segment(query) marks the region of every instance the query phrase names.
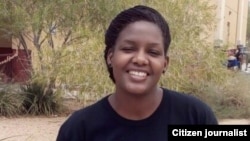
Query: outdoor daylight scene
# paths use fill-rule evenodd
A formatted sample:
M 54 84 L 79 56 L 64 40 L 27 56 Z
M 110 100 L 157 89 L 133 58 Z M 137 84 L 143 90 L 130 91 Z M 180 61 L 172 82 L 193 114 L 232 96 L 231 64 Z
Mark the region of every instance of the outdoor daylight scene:
M 0 141 L 99 141 L 103 140 L 115 141 L 120 140 L 133 141 L 167 141 L 169 134 L 167 126 L 172 124 L 199 125 L 250 125 L 250 0 L 124 0 L 120 1 L 108 0 L 1 0 L 0 5 Z

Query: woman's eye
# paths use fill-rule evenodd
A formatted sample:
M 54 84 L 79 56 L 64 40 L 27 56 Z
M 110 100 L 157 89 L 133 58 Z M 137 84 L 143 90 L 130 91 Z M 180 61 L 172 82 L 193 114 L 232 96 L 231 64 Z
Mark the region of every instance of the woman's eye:
M 130 47 L 126 47 L 121 49 L 126 52 L 130 52 L 134 50 L 134 49 Z
M 151 50 L 153 51 L 149 51 L 149 53 L 155 56 L 161 55 L 160 54 L 160 52 L 158 51 Z

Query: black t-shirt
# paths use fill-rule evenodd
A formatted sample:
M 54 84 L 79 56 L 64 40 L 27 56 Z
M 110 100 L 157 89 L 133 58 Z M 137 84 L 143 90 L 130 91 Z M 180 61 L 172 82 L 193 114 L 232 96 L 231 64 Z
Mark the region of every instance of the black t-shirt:
M 242 59 L 241 58 L 243 54 L 243 48 L 238 48 L 235 54 L 235 56 L 238 61 Z
M 235 55 L 236 59 L 239 60 L 240 60 L 240 58 L 241 52 L 239 51 L 237 51 Z
M 149 117 L 145 119 L 136 121 L 123 118 L 114 111 L 108 101 L 108 95 L 96 103 L 83 109 L 77 111 L 72 114 L 63 124 L 60 129 L 57 137 L 57 141 L 168 141 L 168 124 L 197 124 L 201 125 L 208 124 L 218 124 L 217 120 L 214 114 L 209 106 L 195 97 L 186 94 L 182 94 L 171 90 L 163 89 L 164 94 L 161 102 L 159 106 L 155 112 Z

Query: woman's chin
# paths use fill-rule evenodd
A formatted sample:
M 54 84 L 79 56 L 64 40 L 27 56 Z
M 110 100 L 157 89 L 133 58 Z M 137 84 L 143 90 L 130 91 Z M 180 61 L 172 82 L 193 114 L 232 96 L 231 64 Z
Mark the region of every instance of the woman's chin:
M 138 95 L 143 95 L 147 93 L 148 91 L 147 87 L 137 86 L 133 85 L 135 86 L 131 86 L 127 88 L 127 91 L 132 94 L 136 95 L 140 96 Z

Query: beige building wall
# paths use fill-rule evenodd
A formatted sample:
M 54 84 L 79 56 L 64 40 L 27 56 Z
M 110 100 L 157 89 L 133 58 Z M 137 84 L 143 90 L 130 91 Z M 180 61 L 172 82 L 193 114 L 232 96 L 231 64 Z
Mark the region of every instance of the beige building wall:
M 11 47 L 12 41 L 10 38 L 6 38 L 2 32 L 0 32 L 0 48 L 10 48 Z
M 247 24 L 248 4 L 248 0 L 212 0 L 215 5 L 217 5 L 216 14 L 217 12 L 216 16 L 217 26 L 215 30 L 214 38 L 215 44 L 220 46 L 227 45 L 230 47 L 234 47 L 239 44 L 240 44 L 244 46 L 246 45 L 246 34 Z

